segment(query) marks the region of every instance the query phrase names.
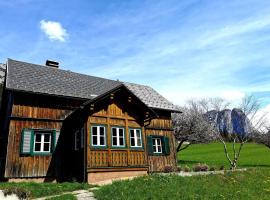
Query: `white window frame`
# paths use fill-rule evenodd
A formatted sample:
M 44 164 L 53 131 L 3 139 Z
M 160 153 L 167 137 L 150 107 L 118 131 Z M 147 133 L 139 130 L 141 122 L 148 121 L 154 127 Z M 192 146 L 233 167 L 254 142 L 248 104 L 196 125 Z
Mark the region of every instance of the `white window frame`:
M 34 132 L 34 145 L 33 152 L 36 153 L 49 153 L 51 152 L 52 138 L 52 133 L 48 132 Z M 48 151 L 44 151 L 44 145 L 45 143 L 49 143 L 49 149 Z M 39 134 L 41 135 L 41 142 L 36 142 L 36 135 Z M 40 143 L 40 151 L 36 151 L 35 149 L 36 145 L 36 143 Z M 45 135 L 49 135 L 50 137 L 48 138 L 50 138 L 49 142 L 46 142 L 44 141 Z
M 126 144 L 125 139 L 125 128 L 121 127 L 112 127 L 111 129 L 111 133 L 112 143 L 111 141 L 112 147 L 125 147 L 125 142 Z M 123 131 L 123 145 L 120 145 L 120 137 L 119 130 L 122 129 Z M 117 144 L 115 144 L 117 145 L 113 144 L 113 138 L 116 137 Z M 116 129 L 116 136 L 113 136 L 113 129 Z
M 92 125 L 91 128 L 91 146 L 96 147 L 106 147 L 106 127 L 101 125 Z M 93 135 L 94 137 L 93 132 L 93 127 L 97 127 L 97 144 L 93 144 Z M 100 128 L 104 128 L 104 145 L 100 145 L 100 139 L 101 135 L 100 134 Z
M 161 153 L 163 153 L 162 144 L 162 139 L 160 138 L 152 138 L 153 144 L 153 153 L 163 154 Z M 159 151 L 158 147 L 160 147 L 160 151 Z
M 130 147 L 141 148 L 143 144 L 142 143 L 142 133 L 141 129 L 131 128 L 130 131 Z M 140 134 L 140 137 L 139 137 L 141 145 L 138 145 L 138 141 L 137 132 L 138 130 Z M 131 145 L 131 140 L 134 139 L 134 146 Z M 135 132 L 134 133 L 134 137 L 131 137 L 131 131 Z

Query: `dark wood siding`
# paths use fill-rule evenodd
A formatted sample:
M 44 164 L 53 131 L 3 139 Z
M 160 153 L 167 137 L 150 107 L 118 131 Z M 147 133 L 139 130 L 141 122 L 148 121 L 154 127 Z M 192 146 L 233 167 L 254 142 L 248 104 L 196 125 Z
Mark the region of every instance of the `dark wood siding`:
M 60 158 L 56 159 L 54 154 L 50 155 L 20 155 L 20 148 L 21 136 L 23 128 L 52 129 L 61 130 L 63 121 L 76 107 L 82 103 L 82 101 L 57 97 L 52 97 L 34 94 L 15 93 L 13 102 L 11 115 L 9 117 L 8 143 L 7 150 L 5 172 L 5 177 L 15 178 L 36 177 L 53 177 L 58 176 L 58 172 L 61 167 L 60 164 Z

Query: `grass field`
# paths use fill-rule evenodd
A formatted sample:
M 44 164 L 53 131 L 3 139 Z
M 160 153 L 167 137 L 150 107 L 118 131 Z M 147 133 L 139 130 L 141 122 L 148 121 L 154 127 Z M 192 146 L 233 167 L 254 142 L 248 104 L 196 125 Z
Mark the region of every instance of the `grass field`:
M 147 177 L 141 177 L 131 181 L 125 181 L 115 182 L 111 185 L 101 187 L 100 189 L 94 192 L 98 200 L 131 200 L 140 199 L 144 200 L 175 199 L 226 199 L 235 200 L 241 199 L 245 200 L 262 199 L 269 200 L 270 194 L 270 149 L 260 145 L 249 143 L 244 146 L 239 161 L 239 168 L 244 167 L 249 169 L 245 172 L 228 172 L 224 175 L 215 175 L 188 177 L 181 177 L 173 175 L 169 176 L 151 175 Z M 182 166 L 188 165 L 190 167 L 197 163 L 205 163 L 211 166 L 219 167 L 223 164 L 228 170 L 229 166 L 224 153 L 222 144 L 216 143 L 210 144 L 202 144 L 192 145 L 187 149 L 178 154 L 179 164 Z M 233 146 L 229 143 L 229 147 Z
M 229 168 L 229 164 L 226 158 L 224 152 L 222 143 L 212 143 L 210 144 L 200 144 L 192 145 L 178 154 L 178 164 L 182 167 L 186 165 L 190 167 L 197 163 L 205 163 L 210 166 L 214 166 L 218 167 L 222 165 L 226 166 L 226 168 Z M 238 167 L 246 168 L 251 167 L 270 168 L 270 149 L 262 145 L 251 143 L 246 143 L 243 148 L 239 160 Z M 232 154 L 232 144 L 228 144 L 228 148 Z
M 228 172 L 224 175 L 216 175 L 185 177 L 181 177 L 173 175 L 168 176 L 154 175 L 149 175 L 151 176 L 137 178 L 131 181 L 123 181 L 115 182 L 111 185 L 104 186 L 93 192 L 98 200 L 138 200 L 136 199 L 145 200 L 163 200 L 168 199 L 172 200 L 187 199 L 200 199 L 205 200 L 212 199 L 216 200 L 220 199 L 241 200 L 257 199 L 264 200 L 269 200 L 270 194 L 270 170 L 264 169 L 251 169 L 245 172 Z

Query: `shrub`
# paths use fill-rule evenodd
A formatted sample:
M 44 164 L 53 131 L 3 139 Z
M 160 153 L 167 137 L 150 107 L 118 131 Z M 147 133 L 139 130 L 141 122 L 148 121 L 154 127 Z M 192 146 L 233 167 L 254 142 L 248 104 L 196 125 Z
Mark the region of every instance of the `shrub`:
M 30 197 L 30 192 L 22 188 L 18 187 L 12 187 L 5 189 L 3 192 L 5 196 L 15 194 L 20 200 L 29 199 Z
M 209 170 L 209 166 L 206 164 L 202 164 L 201 167 L 201 171 L 208 171 Z
M 216 167 L 215 166 L 211 166 L 213 167 L 210 167 L 209 171 L 216 171 Z
M 220 166 L 219 170 L 225 170 L 225 168 L 222 164 L 222 166 Z
M 190 170 L 191 169 L 187 166 L 185 166 L 183 170 L 185 172 L 189 172 Z
M 193 171 L 197 172 L 201 171 L 201 164 L 199 163 L 193 166 Z
M 179 172 L 183 171 L 182 170 L 182 168 L 181 167 L 177 167 L 176 171 Z
M 164 172 L 167 173 L 173 172 L 174 171 L 172 166 L 165 166 L 164 168 Z
M 206 164 L 201 164 L 199 163 L 193 166 L 193 171 L 197 172 L 202 171 L 208 171 L 209 170 L 209 166 Z

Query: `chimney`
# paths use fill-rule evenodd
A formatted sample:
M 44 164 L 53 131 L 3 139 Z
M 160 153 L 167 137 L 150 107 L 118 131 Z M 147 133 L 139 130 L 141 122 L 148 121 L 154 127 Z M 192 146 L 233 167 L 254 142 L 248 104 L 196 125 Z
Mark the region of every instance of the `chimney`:
M 59 68 L 59 62 L 54 61 L 50 60 L 46 60 L 46 66 L 52 67 L 55 68 Z

